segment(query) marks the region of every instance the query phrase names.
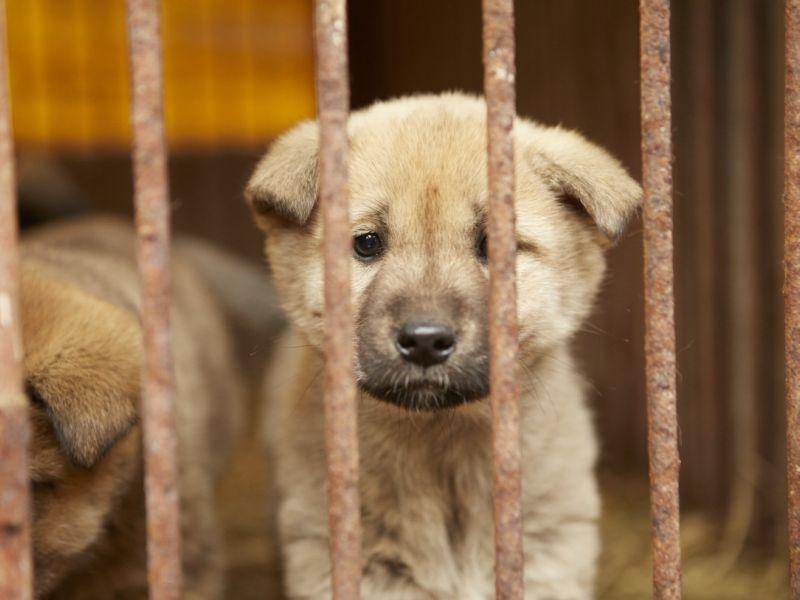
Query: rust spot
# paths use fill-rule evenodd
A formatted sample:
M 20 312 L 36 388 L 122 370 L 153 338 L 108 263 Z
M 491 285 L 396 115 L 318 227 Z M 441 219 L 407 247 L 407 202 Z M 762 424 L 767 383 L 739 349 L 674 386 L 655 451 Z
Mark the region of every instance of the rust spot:
M 14 396 L 7 389 L 13 380 L 1 379 L 0 399 L 3 403 L 0 407 L 0 484 L 2 492 L 0 496 L 0 599 L 20 600 L 32 598 L 32 582 L 29 481 L 27 465 L 27 453 L 29 442 L 28 414 L 23 395 Z M 7 366 L 1 368 L 7 371 Z
M 516 314 L 516 246 L 514 200 L 514 161 L 513 126 L 515 118 L 515 58 L 513 0 L 483 0 L 483 40 L 484 86 L 487 108 L 488 170 L 488 263 L 490 274 L 489 299 L 489 370 L 492 410 L 493 442 L 492 481 L 495 534 L 495 574 L 496 599 L 523 599 L 523 574 L 524 566 L 521 506 L 521 445 L 518 377 L 518 337 Z
M 175 394 L 170 337 L 170 215 L 162 98 L 162 71 L 159 14 L 159 0 L 128 0 L 127 7 L 132 97 L 134 193 L 137 240 L 137 256 L 141 286 L 141 314 L 144 350 L 141 403 L 144 447 L 149 596 L 155 600 L 176 600 L 182 596 L 182 580 L 177 445 L 174 399 Z
M 647 391 L 654 598 L 675 600 L 681 597 L 678 479 L 680 465 L 677 436 L 673 252 L 673 199 L 670 84 L 670 17 L 669 0 L 641 0 L 640 20 L 641 36 L 641 102 L 644 202 L 643 220 L 644 236 L 644 254 L 646 387 Z
M 323 224 L 323 247 L 325 274 L 325 394 L 325 438 L 327 459 L 329 528 L 333 600 L 359 598 L 361 574 L 361 531 L 358 480 L 359 459 L 357 437 L 357 420 L 353 338 L 354 327 L 350 295 L 351 233 L 348 212 L 347 175 L 349 91 L 347 72 L 347 29 L 345 0 L 315 0 L 316 89 L 320 132 L 319 173 L 320 200 Z
M 786 384 L 787 436 L 787 464 L 789 515 L 789 543 L 792 598 L 800 598 L 800 0 L 787 0 L 785 7 L 785 98 L 784 203 L 784 256 L 785 280 L 784 287 L 785 319 Z
M 11 120 L 8 84 L 5 2 L 0 0 L 0 599 L 23 600 L 32 598 L 31 534 L 30 527 L 30 497 L 27 454 L 30 434 L 27 401 L 23 390 L 21 329 L 19 303 L 19 274 L 17 217 L 13 143 L 10 126 Z

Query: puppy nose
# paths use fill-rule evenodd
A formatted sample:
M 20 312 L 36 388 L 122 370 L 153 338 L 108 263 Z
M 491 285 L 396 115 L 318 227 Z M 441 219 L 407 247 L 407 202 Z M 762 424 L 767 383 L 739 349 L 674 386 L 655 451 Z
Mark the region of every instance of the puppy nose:
M 407 322 L 398 332 L 396 340 L 396 346 L 401 356 L 409 362 L 425 367 L 444 363 L 454 350 L 456 343 L 455 334 L 449 326 L 440 323 L 422 322 Z

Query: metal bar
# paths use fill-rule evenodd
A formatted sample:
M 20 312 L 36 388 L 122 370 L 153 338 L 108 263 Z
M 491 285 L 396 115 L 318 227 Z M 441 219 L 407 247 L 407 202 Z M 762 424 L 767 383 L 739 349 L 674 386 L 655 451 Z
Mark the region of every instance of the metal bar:
M 174 380 L 170 341 L 170 214 L 162 100 L 162 72 L 159 16 L 160 8 L 158 0 L 128 0 L 127 4 L 132 96 L 134 189 L 138 246 L 137 255 L 141 285 L 141 302 L 144 354 L 142 377 L 142 417 L 144 441 L 148 574 L 151 598 L 155 600 L 180 599 L 182 587 L 180 520 Z
M 347 60 L 346 0 L 315 0 L 316 85 L 318 116 L 320 130 L 319 173 L 320 198 L 324 231 L 323 242 L 325 277 L 325 439 L 327 459 L 329 529 L 333 599 L 340 600 L 359 598 L 361 571 L 360 557 L 361 533 L 358 476 L 359 464 L 353 342 L 354 328 L 350 296 L 350 270 L 352 235 L 349 222 L 347 176 L 349 90 Z
M 800 600 L 800 0 L 785 0 L 785 67 L 784 144 L 784 257 L 785 279 L 784 285 L 785 323 L 787 438 L 788 509 L 790 564 L 792 598 Z
M 489 197 L 488 231 L 490 284 L 489 297 L 489 343 L 493 438 L 492 483 L 495 532 L 495 576 L 496 598 L 503 600 L 523 598 L 524 565 L 521 508 L 521 451 L 519 393 L 517 373 L 518 339 L 516 305 L 516 245 L 514 199 L 514 148 L 513 129 L 515 117 L 515 56 L 513 0 L 483 0 L 483 40 L 484 86 L 487 108 L 488 175 Z
M 657 600 L 681 598 L 678 478 L 680 463 L 677 438 L 675 333 L 674 314 L 672 212 L 673 202 L 670 77 L 670 0 L 641 0 L 640 9 L 642 154 L 643 158 L 644 208 L 643 220 L 644 236 L 645 344 L 648 411 L 648 424 L 654 596 Z
M 27 454 L 29 441 L 28 406 L 23 390 L 22 349 L 19 297 L 19 267 L 17 246 L 18 240 L 14 159 L 8 78 L 5 0 L 0 0 L 0 598 L 12 600 L 27 600 L 32 598 L 31 533 L 30 524 L 30 498 Z

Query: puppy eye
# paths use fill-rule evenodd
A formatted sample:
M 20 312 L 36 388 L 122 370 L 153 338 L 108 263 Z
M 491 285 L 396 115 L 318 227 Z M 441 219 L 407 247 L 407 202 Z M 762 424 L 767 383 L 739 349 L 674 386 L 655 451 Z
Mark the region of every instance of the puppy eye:
M 383 244 L 379 235 L 373 232 L 369 232 L 356 236 L 354 239 L 354 250 L 357 257 L 366 260 L 375 259 L 383 250 Z
M 45 402 L 42 398 L 38 391 L 34 388 L 32 384 L 26 382 L 25 391 L 29 401 L 30 402 L 35 405 L 43 407 L 45 406 Z
M 479 237 L 476 246 L 476 253 L 478 257 L 481 261 L 486 261 L 488 258 L 488 246 L 486 233 L 482 233 Z

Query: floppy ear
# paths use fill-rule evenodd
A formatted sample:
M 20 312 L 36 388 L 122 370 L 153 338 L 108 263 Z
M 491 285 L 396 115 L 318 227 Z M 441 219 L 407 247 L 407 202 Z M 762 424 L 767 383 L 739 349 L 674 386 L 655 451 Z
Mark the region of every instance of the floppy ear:
M 140 330 L 135 315 L 87 294 L 79 289 L 51 279 L 23 267 L 22 286 L 22 309 L 25 380 L 30 399 L 49 419 L 61 448 L 74 464 L 86 468 L 92 468 L 115 443 L 137 423 L 141 356 Z
M 639 184 L 630 177 L 620 162 L 603 149 L 589 142 L 578 133 L 560 128 L 546 128 L 525 121 L 520 128 L 524 148 L 523 159 L 542 177 L 547 185 L 568 203 L 581 207 L 593 220 L 598 228 L 608 240 L 615 241 L 621 236 L 628 222 L 636 213 L 642 202 L 642 190 Z
M 306 121 L 291 130 L 276 140 L 257 166 L 245 190 L 245 197 L 256 217 L 256 221 L 263 227 L 267 225 L 270 219 L 275 217 L 301 225 L 306 223 L 311 214 L 317 199 L 318 128 L 316 122 Z

